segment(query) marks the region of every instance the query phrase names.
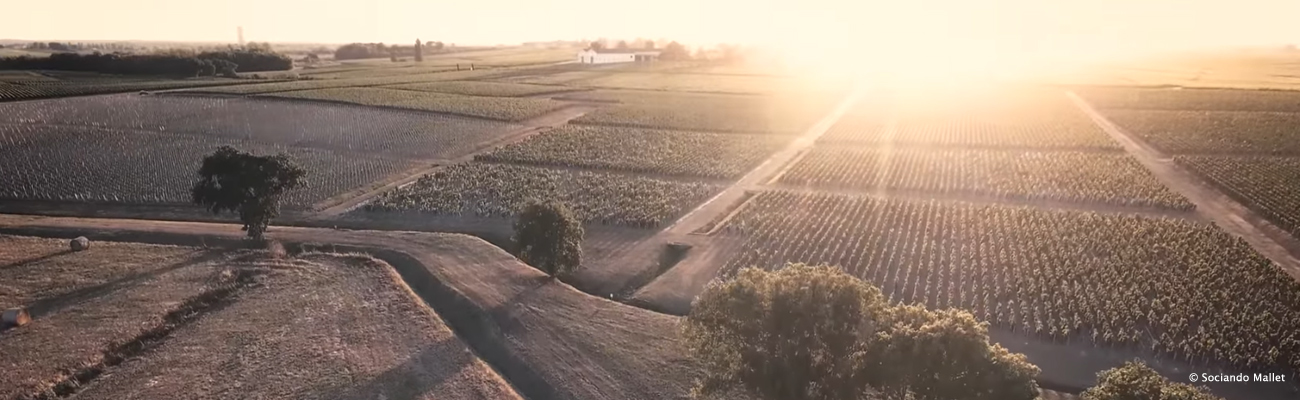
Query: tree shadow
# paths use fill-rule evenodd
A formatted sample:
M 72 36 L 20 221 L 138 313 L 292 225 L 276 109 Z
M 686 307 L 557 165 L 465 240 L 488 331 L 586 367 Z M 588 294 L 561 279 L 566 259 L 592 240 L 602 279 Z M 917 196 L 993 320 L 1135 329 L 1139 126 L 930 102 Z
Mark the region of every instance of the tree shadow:
M 206 250 L 201 256 L 182 261 L 158 268 L 131 274 L 103 283 L 75 290 L 55 296 L 36 300 L 25 306 L 33 319 L 37 319 L 54 314 L 72 306 L 97 299 L 119 290 L 168 272 L 191 266 L 198 265 L 221 258 L 226 252 L 215 250 Z
M 378 399 L 397 400 L 408 400 L 417 399 L 437 388 L 473 364 L 474 354 L 453 335 L 423 347 L 403 362 L 357 385 L 346 387 L 339 387 L 332 385 L 317 388 L 317 392 L 308 397 L 317 398 L 368 400 Z
M 22 267 L 67 254 L 73 253 L 74 251 L 70 249 L 65 249 L 54 253 L 36 257 L 24 259 L 0 266 L 0 270 L 7 270 Z

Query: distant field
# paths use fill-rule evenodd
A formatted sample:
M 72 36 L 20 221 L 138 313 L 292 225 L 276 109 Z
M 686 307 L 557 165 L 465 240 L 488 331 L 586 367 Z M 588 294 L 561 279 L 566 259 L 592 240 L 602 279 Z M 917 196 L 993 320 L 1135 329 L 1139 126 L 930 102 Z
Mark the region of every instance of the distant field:
M 288 205 L 296 207 L 308 206 L 337 194 L 369 183 L 413 166 L 411 161 L 337 153 L 329 151 L 269 145 L 254 142 L 203 136 L 145 132 L 130 132 L 97 128 L 43 128 L 38 132 L 31 129 L 17 132 L 14 126 L 0 126 L 0 142 L 24 142 L 23 146 L 6 146 L 0 150 L 0 166 L 6 173 L 0 175 L 0 198 L 32 200 L 92 201 L 139 204 L 188 204 L 190 200 L 189 188 L 196 179 L 195 174 L 204 156 L 226 144 L 261 155 L 287 152 L 312 174 L 307 179 L 307 188 L 289 192 L 285 200 Z
M 246 95 L 279 92 L 333 88 L 350 87 L 367 87 L 470 78 L 489 75 L 495 73 L 488 70 L 460 71 L 426 72 L 418 74 L 391 76 L 376 76 L 360 78 L 342 79 L 314 79 L 285 82 L 257 83 L 245 85 L 187 90 L 193 92 Z
M 942 195 L 955 196 L 970 194 L 1017 199 L 1035 199 L 1084 203 L 1096 203 L 1144 207 L 1190 209 L 1194 206 L 1181 196 L 1169 190 L 1133 158 L 1124 153 L 1036 152 L 981 150 L 944 150 L 819 148 L 812 151 L 781 177 L 780 182 L 788 185 L 873 190 L 918 190 Z
M 839 98 L 825 95 L 793 96 L 746 96 L 659 92 L 613 91 L 594 91 L 561 96 L 567 98 L 603 101 L 616 101 L 622 104 L 597 110 L 578 119 L 574 123 L 701 131 L 755 133 L 796 133 L 804 131 L 828 113 Z
M 544 165 L 567 166 L 673 175 L 696 176 L 715 178 L 738 178 L 790 141 L 790 137 L 773 135 L 724 134 L 614 127 L 588 126 L 567 126 L 476 156 L 476 160 Z
M 487 217 L 513 217 L 532 199 L 552 199 L 566 203 L 581 220 L 592 223 L 650 228 L 666 223 L 716 193 L 722 187 L 710 184 L 675 181 L 603 172 L 492 164 L 470 163 L 453 165 L 422 178 L 412 185 L 388 192 L 367 206 L 369 212 L 403 211 L 424 212 L 441 215 L 463 215 Z
M 578 89 L 541 85 L 516 84 L 481 81 L 447 81 L 443 82 L 416 83 L 384 86 L 382 88 L 396 89 L 475 96 L 506 97 L 522 97 L 542 94 L 570 92 Z
M 1300 136 L 1296 135 L 1295 127 L 1300 126 L 1300 113 L 1217 111 L 1182 111 L 1114 109 L 1103 111 L 1110 120 L 1164 151 L 1175 153 L 1215 153 L 1300 155 Z
M 188 203 L 188 190 L 202 157 L 224 144 L 262 154 L 289 152 L 311 172 L 308 188 L 291 193 L 287 201 L 292 206 L 305 206 L 413 167 L 415 160 L 463 155 L 481 142 L 495 139 L 516 129 L 512 124 L 400 111 L 370 110 L 358 107 L 244 99 L 228 99 L 185 96 L 154 96 L 118 95 L 0 104 L 0 170 L 0 197 L 27 200 L 85 200 L 130 203 Z
M 1300 91 L 1211 89 L 1144 89 L 1122 88 L 1084 88 L 1075 91 L 1097 108 L 1107 109 L 1158 110 L 1200 111 L 1255 111 L 1300 112 Z
M 556 74 L 504 79 L 509 82 L 571 86 L 621 90 L 641 90 L 743 94 L 770 94 L 797 89 L 796 83 L 793 79 L 770 76 L 673 73 L 635 72 L 635 67 L 615 66 L 597 70 L 564 72 Z
M 371 106 L 378 106 L 436 112 L 506 121 L 516 121 L 538 116 L 562 107 L 562 103 L 546 99 L 468 96 L 379 88 L 333 88 L 323 89 L 271 93 L 264 96 L 292 99 L 330 101 Z

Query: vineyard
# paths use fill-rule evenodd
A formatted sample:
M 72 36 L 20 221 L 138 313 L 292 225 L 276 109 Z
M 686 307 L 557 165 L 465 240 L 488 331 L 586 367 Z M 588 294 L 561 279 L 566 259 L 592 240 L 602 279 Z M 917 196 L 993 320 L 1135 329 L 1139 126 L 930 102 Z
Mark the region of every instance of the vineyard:
M 603 101 L 616 101 L 623 104 L 602 108 L 577 119 L 574 123 L 718 132 L 763 133 L 779 133 L 790 134 L 804 131 L 822 117 L 833 107 L 835 98 L 828 96 L 812 96 L 805 98 L 793 96 L 781 97 L 686 94 L 647 94 L 643 96 L 638 92 L 615 91 L 571 94 L 562 97 Z
M 368 87 L 471 78 L 489 75 L 496 72 L 488 70 L 466 71 L 445 70 L 431 71 L 415 74 L 404 74 L 388 76 L 375 72 L 371 69 L 362 69 L 363 74 L 356 77 L 332 79 L 323 75 L 310 74 L 310 70 L 302 74 L 313 79 L 284 82 L 277 82 L 195 89 L 185 90 L 191 92 L 242 95 L 321 89 L 349 87 Z
M 1044 152 L 958 150 L 920 150 L 888 148 L 829 149 L 817 147 L 791 168 L 779 181 L 785 184 L 864 189 L 921 190 L 945 194 L 973 193 L 1006 198 L 1102 203 L 1127 206 L 1154 207 L 1190 210 L 1194 206 L 1184 198 L 1166 188 L 1139 163 L 1124 153 Z
M 389 107 L 442 113 L 507 121 L 517 121 L 541 115 L 561 107 L 562 103 L 546 99 L 466 96 L 403 90 L 363 87 L 335 88 L 271 93 L 263 96 L 279 98 L 327 101 L 372 106 Z
M 947 122 L 924 122 L 888 126 L 882 121 L 840 121 L 818 140 L 822 143 L 852 143 L 936 147 L 1019 147 L 1065 149 L 1119 149 L 1119 145 L 1090 123 L 1060 124 L 1028 124 L 1004 125 L 975 121 Z
M 712 178 L 735 178 L 741 176 L 790 141 L 789 137 L 772 135 L 723 134 L 657 130 L 634 128 L 588 126 L 567 126 L 532 137 L 525 141 L 499 148 L 489 153 L 476 156 L 476 160 L 485 161 L 618 170 L 669 175 L 697 176 Z
M 569 205 L 580 219 L 589 223 L 643 227 L 659 226 L 683 214 L 687 210 L 720 190 L 719 186 L 704 183 L 682 182 L 604 172 L 555 169 L 497 164 L 468 163 L 449 166 L 433 174 L 424 176 L 412 185 L 387 192 L 365 207 L 372 212 L 405 211 L 424 212 L 441 215 L 468 215 L 484 217 L 512 217 L 532 199 L 553 199 Z
M 1290 91 L 1223 89 L 1177 89 L 1088 88 L 1076 91 L 1098 109 L 1169 110 L 1192 111 L 1255 111 L 1300 112 L 1300 92 Z
M 208 79 L 162 80 L 127 80 L 113 81 L 67 82 L 58 81 L 48 82 L 30 82 L 21 84 L 0 82 L 0 102 L 22 100 L 102 94 L 161 90 L 197 87 L 220 88 L 245 86 L 243 81 L 228 79 Z
M 470 151 L 477 143 L 504 135 L 516 127 L 510 124 L 474 119 L 438 116 L 424 113 L 369 109 L 356 107 L 236 98 L 221 98 L 194 96 L 143 96 L 128 94 L 112 96 L 96 96 L 29 102 L 0 104 L 0 124 L 30 124 L 28 135 L 36 135 L 43 125 L 121 128 L 211 136 L 234 140 L 251 140 L 259 143 L 412 158 L 455 157 Z
M 338 153 L 320 150 L 284 147 L 223 138 L 82 127 L 0 126 L 0 194 L 0 198 L 26 200 L 95 201 L 119 203 L 188 203 L 190 187 L 203 157 L 223 144 L 260 154 L 288 153 L 309 171 L 306 188 L 288 193 L 286 203 L 291 206 L 307 206 L 342 192 L 356 188 L 413 166 L 406 161 Z
M 1111 121 L 1161 150 L 1172 153 L 1272 154 L 1300 155 L 1300 143 L 1295 132 L 1295 127 L 1300 125 L 1300 113 L 1201 111 L 1148 111 L 1113 109 L 1103 112 Z
M 767 76 L 753 76 L 702 74 L 617 73 L 603 75 L 579 82 L 581 86 L 620 89 L 692 92 L 750 94 L 772 94 L 789 89 L 794 84 L 792 79 Z
M 502 97 L 522 97 L 553 93 L 570 92 L 578 89 L 553 86 L 520 84 L 482 81 L 443 81 L 437 82 L 415 83 L 383 86 L 383 88 L 475 96 Z
M 1230 195 L 1263 215 L 1294 235 L 1300 237 L 1300 172 L 1300 159 L 1287 157 L 1186 156 L 1176 156 L 1175 160 L 1179 164 L 1190 169 L 1213 183 Z
M 1193 362 L 1215 362 L 1250 371 L 1300 371 L 1300 285 L 1243 241 L 1211 225 L 1182 220 L 997 206 L 981 206 L 829 195 L 805 195 L 770 191 L 755 197 L 726 227 L 724 234 L 744 236 L 744 250 L 724 266 L 724 275 L 749 266 L 773 268 L 792 262 L 838 265 L 881 288 L 894 303 L 920 302 L 931 308 L 962 308 L 998 326 L 1055 341 L 1084 340 L 1106 345 L 1148 349 Z

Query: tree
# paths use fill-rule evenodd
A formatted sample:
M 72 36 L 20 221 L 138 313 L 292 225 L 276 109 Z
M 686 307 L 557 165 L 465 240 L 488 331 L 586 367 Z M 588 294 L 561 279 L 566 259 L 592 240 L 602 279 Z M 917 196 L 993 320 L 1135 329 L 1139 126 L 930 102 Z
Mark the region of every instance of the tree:
M 705 367 L 693 395 L 708 396 L 738 389 L 758 399 L 828 400 L 857 399 L 868 393 L 887 399 L 946 400 L 1032 400 L 1040 395 L 1034 380 L 1039 370 L 1020 355 L 988 342 L 987 327 L 966 312 L 950 310 L 935 312 L 919 306 L 888 307 L 878 289 L 834 267 L 791 264 L 775 272 L 747 267 L 731 280 L 711 283 L 697 299 L 682 328 L 688 347 Z
M 1140 361 L 1135 360 L 1118 367 L 1098 373 L 1098 384 L 1081 393 L 1082 400 L 1223 400 L 1194 386 L 1170 381 Z
M 580 222 L 566 206 L 557 202 L 534 203 L 525 207 L 514 223 L 516 254 L 521 260 L 553 276 L 559 276 L 580 266 L 582 253 L 581 245 L 584 235 L 584 230 Z
M 270 156 L 257 156 L 237 150 L 229 146 L 223 146 L 214 153 L 205 157 L 198 173 L 201 178 L 191 189 L 192 201 L 217 215 L 223 211 L 237 212 L 249 237 L 260 240 L 271 220 L 278 216 L 280 198 L 287 190 L 303 186 L 306 172 L 298 166 L 285 154 Z
M 619 40 L 616 45 L 616 49 L 621 50 L 626 50 L 630 49 L 628 43 L 624 40 Z
M 686 48 L 678 42 L 674 41 L 667 44 L 660 55 L 660 59 L 665 60 L 690 60 L 690 55 Z
M 1040 371 L 1022 355 L 1011 353 L 999 345 L 990 343 L 986 323 L 979 322 L 968 312 L 957 310 L 930 311 L 920 306 L 900 306 L 889 309 L 883 316 L 879 331 L 869 347 L 866 375 L 885 400 L 915 399 L 920 400 L 1030 400 L 1038 398 L 1040 392 L 1034 379 Z
M 423 46 L 420 40 L 417 38 L 414 48 L 414 61 L 419 62 L 423 62 Z
M 606 47 L 604 47 L 604 43 L 602 41 L 598 40 L 599 41 L 594 41 L 590 43 L 589 48 L 596 51 L 602 50 Z
M 862 376 L 865 350 L 864 343 L 876 329 L 872 325 L 886 309 L 879 290 L 832 267 L 792 264 L 774 273 L 754 268 L 742 269 L 734 279 L 711 283 L 697 299 L 684 323 L 683 331 L 688 347 L 705 366 L 704 374 L 692 394 L 700 398 L 739 389 L 759 399 L 784 400 L 827 399 L 857 399 L 868 389 L 867 380 Z

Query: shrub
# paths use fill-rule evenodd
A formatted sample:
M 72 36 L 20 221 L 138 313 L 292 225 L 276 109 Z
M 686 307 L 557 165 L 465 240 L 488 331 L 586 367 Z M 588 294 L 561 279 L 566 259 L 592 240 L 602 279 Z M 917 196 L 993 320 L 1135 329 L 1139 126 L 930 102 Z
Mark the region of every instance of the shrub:
M 1122 366 L 1099 372 L 1097 385 L 1081 393 L 1081 399 L 1086 400 L 1221 400 L 1220 398 L 1209 394 L 1198 388 L 1191 385 L 1171 382 L 1167 379 L 1140 361 L 1129 361 Z

